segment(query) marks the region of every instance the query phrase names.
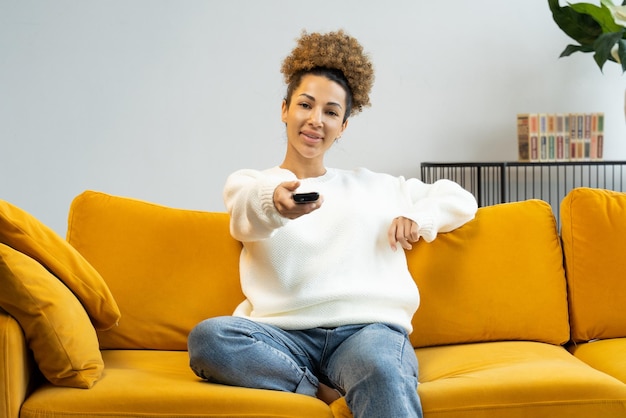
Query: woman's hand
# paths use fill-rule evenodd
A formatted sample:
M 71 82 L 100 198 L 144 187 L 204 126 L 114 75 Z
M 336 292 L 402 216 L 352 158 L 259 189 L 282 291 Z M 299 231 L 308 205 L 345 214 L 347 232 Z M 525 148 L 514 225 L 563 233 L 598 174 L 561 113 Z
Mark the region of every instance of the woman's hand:
M 398 242 L 405 250 L 412 250 L 412 243 L 417 242 L 420 237 L 418 233 L 418 226 L 416 222 L 404 217 L 394 218 L 388 231 L 388 237 L 389 243 L 393 251 L 396 251 Z
M 295 219 L 312 212 L 322 206 L 323 200 L 322 195 L 316 202 L 299 204 L 293 200 L 292 196 L 300 185 L 300 181 L 291 181 L 279 184 L 274 191 L 273 197 L 274 205 L 280 214 L 282 216 L 289 219 Z

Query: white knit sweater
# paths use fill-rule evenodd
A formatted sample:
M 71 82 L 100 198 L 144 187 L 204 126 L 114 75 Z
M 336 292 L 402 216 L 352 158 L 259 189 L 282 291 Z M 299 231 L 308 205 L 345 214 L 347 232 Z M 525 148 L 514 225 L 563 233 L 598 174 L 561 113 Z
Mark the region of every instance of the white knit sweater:
M 379 322 L 396 325 L 412 332 L 411 319 L 419 304 L 418 290 L 408 270 L 404 250 L 393 251 L 388 243 L 387 232 L 393 218 L 403 215 L 419 224 L 419 235 L 429 243 L 439 233 L 453 230 L 473 218 L 477 208 L 475 198 L 457 184 L 446 180 L 441 180 L 429 185 L 417 180 L 376 173 L 363 169 L 351 171 L 328 169 L 326 174 L 316 178 L 300 179 L 301 185 L 298 192 L 317 191 L 325 198 L 321 208 L 293 221 L 280 216 L 273 204 L 273 191 L 280 182 L 298 180 L 292 172 L 276 167 L 264 171 L 242 170 L 233 173 L 227 180 L 224 192 L 225 203 L 231 216 L 231 235 L 244 244 L 240 262 L 241 285 L 246 298 L 235 310 L 234 315 L 288 329 L 302 329 Z

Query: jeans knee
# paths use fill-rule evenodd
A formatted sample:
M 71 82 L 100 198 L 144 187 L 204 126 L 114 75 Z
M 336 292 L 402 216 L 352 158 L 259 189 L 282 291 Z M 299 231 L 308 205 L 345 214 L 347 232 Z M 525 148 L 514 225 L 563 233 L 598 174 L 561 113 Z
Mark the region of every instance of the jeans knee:
M 196 325 L 191 331 L 188 336 L 188 351 L 191 368 L 195 374 L 204 379 L 211 380 L 214 375 L 214 371 L 218 370 L 223 367 L 223 360 L 229 357 L 227 352 L 221 353 L 227 347 L 223 340 L 224 332 L 228 327 L 229 317 L 218 317 L 205 320 Z
M 220 323 L 219 318 L 210 318 L 199 323 L 189 332 L 187 343 L 189 352 L 192 353 L 202 351 L 205 346 L 214 340 L 216 335 L 219 334 Z
M 342 344 L 336 352 L 329 364 L 330 374 L 334 374 L 333 379 L 349 387 L 360 382 L 378 382 L 383 386 L 388 384 L 392 386 L 397 385 L 399 381 L 405 381 L 411 384 L 417 380 L 418 366 L 414 350 L 409 341 L 406 333 L 402 330 L 389 327 L 384 324 L 372 324 L 351 337 Z
M 188 344 L 191 370 L 200 377 L 211 382 L 246 387 L 295 392 L 315 396 L 318 380 L 300 360 L 299 356 L 293 352 L 298 344 L 289 344 L 268 326 L 256 323 L 247 319 L 235 317 L 219 317 L 206 320 L 196 325 L 189 335 Z

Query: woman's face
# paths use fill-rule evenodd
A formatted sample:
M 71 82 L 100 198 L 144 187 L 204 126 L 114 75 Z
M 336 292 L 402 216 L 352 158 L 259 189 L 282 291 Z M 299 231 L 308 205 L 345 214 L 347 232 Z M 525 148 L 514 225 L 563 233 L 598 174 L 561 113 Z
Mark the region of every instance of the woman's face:
M 318 159 L 322 161 L 325 153 L 341 135 L 347 126 L 347 121 L 343 122 L 346 109 L 346 92 L 339 84 L 322 76 L 308 74 L 302 77 L 299 87 L 293 91 L 289 107 L 284 100 L 282 107 L 282 121 L 286 124 L 288 144 L 288 155 L 300 159 L 314 160 Z

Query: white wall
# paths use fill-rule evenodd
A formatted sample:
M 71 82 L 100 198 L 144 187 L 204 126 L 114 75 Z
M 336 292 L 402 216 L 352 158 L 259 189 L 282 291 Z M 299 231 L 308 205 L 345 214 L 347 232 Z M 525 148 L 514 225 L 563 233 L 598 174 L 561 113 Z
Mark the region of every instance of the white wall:
M 302 30 L 325 31 L 341 28 L 360 39 L 376 65 L 376 81 L 372 95 L 373 106 L 352 120 L 350 127 L 327 159 L 328 166 L 347 167 L 362 166 L 399 175 L 418 176 L 420 161 L 516 160 L 515 115 L 522 112 L 606 112 L 606 159 L 626 159 L 626 123 L 624 119 L 625 78 L 615 63 L 608 63 L 602 75 L 589 54 L 557 59 L 569 39 L 553 23 L 546 0 L 505 1 L 345 0 L 339 1 L 243 0 L 225 1 L 175 0 L 0 0 L 0 198 L 22 207 L 64 236 L 68 208 L 72 198 L 87 188 L 183 208 L 222 211 L 221 191 L 226 175 L 239 168 L 265 168 L 282 162 L 285 132 L 280 120 L 280 103 L 285 91 L 279 67 Z

